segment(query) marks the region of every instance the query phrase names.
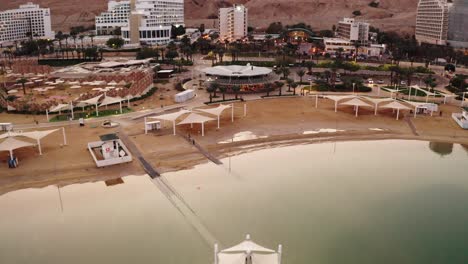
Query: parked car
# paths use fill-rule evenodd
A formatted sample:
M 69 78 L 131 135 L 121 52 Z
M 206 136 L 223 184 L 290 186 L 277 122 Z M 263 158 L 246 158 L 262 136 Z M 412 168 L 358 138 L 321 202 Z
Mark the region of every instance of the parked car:
M 399 84 L 403 85 L 407 85 L 406 81 L 401 81 L 401 83 Z
M 371 79 L 369 79 L 367 80 L 368 84 L 374 84 L 374 81 Z
M 377 83 L 380 84 L 384 84 L 384 81 L 382 80 L 378 80 Z

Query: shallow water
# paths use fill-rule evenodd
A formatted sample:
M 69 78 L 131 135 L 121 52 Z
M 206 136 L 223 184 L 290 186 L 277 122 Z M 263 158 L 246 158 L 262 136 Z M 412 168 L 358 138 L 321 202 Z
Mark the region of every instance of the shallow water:
M 272 248 L 283 245 L 284 263 L 425 263 L 468 263 L 468 149 L 459 145 L 410 141 L 383 141 L 326 143 L 278 148 L 257 151 L 223 160 L 224 166 L 209 164 L 201 165 L 192 170 L 169 173 L 164 176 L 192 207 L 199 219 L 224 248 L 237 243 L 248 233 L 260 244 Z M 68 186 L 60 189 L 63 206 L 62 212 L 58 189 L 53 187 L 17 191 L 0 196 L 0 263 L 212 263 L 212 248 L 190 223 L 171 204 L 147 176 L 124 177 L 125 184 L 107 187 L 102 182 Z

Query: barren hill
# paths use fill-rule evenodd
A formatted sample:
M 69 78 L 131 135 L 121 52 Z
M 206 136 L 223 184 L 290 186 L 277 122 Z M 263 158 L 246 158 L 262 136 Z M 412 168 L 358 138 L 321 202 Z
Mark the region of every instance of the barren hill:
M 186 0 L 186 22 L 188 26 L 197 25 L 204 22 L 208 28 L 215 24 L 214 20 L 207 19 L 216 15 L 219 7 L 229 6 L 234 3 L 244 3 L 249 9 L 250 26 L 259 27 L 264 27 L 271 22 L 281 21 L 284 25 L 299 22 L 309 23 L 315 29 L 328 29 L 342 17 L 352 17 L 353 11 L 359 11 L 363 14 L 358 18 L 371 22 L 373 26 L 389 30 L 412 32 L 414 29 L 417 0 L 380 0 L 377 9 L 368 5 L 374 0 L 239 0 L 235 1 L 229 0 Z M 0 9 L 7 9 L 14 8 L 25 2 L 32 1 L 44 7 L 50 7 L 53 15 L 53 30 L 67 30 L 71 26 L 93 24 L 95 15 L 105 10 L 107 1 L 108 0 L 0 0 Z

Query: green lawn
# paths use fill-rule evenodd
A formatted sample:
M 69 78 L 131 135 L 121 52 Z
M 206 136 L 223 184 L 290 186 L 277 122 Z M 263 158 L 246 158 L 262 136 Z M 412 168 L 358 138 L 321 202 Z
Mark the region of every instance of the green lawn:
M 88 109 L 90 110 L 85 110 L 85 112 L 74 112 L 74 120 L 78 120 L 80 118 L 89 119 L 87 118 L 92 118 L 96 117 L 96 113 L 94 110 Z M 106 109 L 108 110 L 102 109 L 104 110 L 99 110 L 99 116 L 97 117 L 104 117 L 108 116 L 119 115 L 120 113 L 119 109 Z M 64 113 L 66 114 L 57 115 L 50 119 L 50 122 L 56 122 L 67 121 L 70 114 L 71 113 Z M 123 107 L 123 114 L 132 112 L 132 108 Z

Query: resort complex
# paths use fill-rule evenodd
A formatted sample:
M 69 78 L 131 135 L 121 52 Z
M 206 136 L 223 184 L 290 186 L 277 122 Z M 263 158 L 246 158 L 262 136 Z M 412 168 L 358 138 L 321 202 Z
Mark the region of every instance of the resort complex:
M 386 1 L 346 2 L 347 12 L 333 9 L 341 2 L 308 4 L 328 7 L 322 15 L 324 24 L 296 21 L 301 4 L 272 2 L 262 11 L 254 1 L 232 2 L 167 0 L 82 1 L 81 5 L 100 5 L 97 15 L 72 10 L 56 15 L 55 7 L 68 1 L 36 1 L 11 10 L 0 10 L 0 211 L 0 263 L 115 263 L 190 263 L 241 264 L 324 263 L 330 264 L 467 263 L 468 213 L 465 206 L 468 196 L 468 54 L 466 44 L 467 1 L 414 0 L 411 31 L 381 27 L 395 15 Z M 289 14 L 290 22 L 276 20 L 283 12 Z M 74 16 L 79 16 L 83 23 L 69 26 Z M 53 20 L 68 16 L 59 26 Z M 193 9 L 204 9 L 203 15 L 193 13 Z

